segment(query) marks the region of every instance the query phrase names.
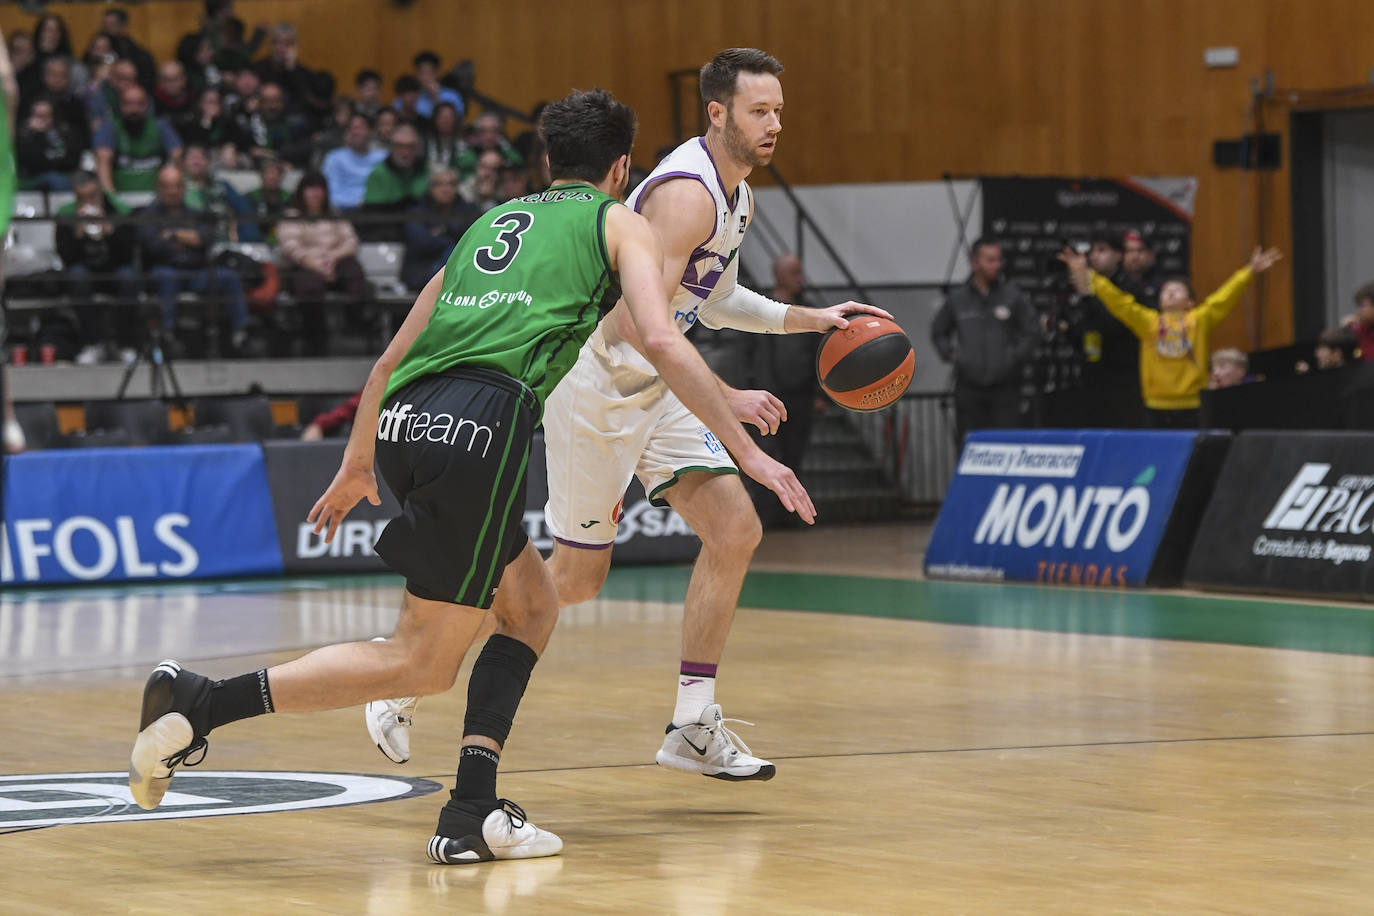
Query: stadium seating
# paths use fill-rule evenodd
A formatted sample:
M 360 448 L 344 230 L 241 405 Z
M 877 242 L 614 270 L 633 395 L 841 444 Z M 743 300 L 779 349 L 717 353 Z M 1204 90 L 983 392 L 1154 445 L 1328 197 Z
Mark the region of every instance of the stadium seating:
M 112 401 L 91 401 L 86 404 L 86 425 L 88 430 L 121 430 L 126 431 L 133 446 L 169 444 L 177 440 L 170 427 L 167 406 L 163 401 L 155 399 L 131 399 Z
M 400 279 L 400 275 L 404 254 L 404 246 L 398 243 L 381 242 L 383 243 L 364 243 L 360 245 L 357 257 L 369 281 L 373 283 L 379 297 L 409 298 L 409 293 Z
M 227 428 L 231 441 L 245 442 L 298 437 L 301 430 L 300 424 L 279 427 L 274 420 L 270 401 L 266 395 L 248 395 L 224 397 L 206 397 L 195 399 L 193 406 L 196 428 L 215 427 Z

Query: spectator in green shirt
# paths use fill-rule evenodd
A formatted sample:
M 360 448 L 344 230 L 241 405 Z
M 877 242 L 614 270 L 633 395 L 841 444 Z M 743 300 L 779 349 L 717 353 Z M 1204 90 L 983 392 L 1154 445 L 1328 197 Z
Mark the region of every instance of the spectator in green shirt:
M 98 173 L 103 187 L 108 191 L 146 191 L 156 188 L 158 171 L 166 164 L 180 164 L 182 152 L 181 140 L 167 122 L 150 114 L 147 93 L 136 84 L 124 90 L 120 98 L 120 115 L 102 124 L 94 139 Z
M 363 199 L 363 211 L 370 214 L 400 214 L 414 207 L 426 194 L 428 187 L 428 172 L 422 157 L 422 148 L 419 134 L 413 126 L 403 123 L 393 132 L 388 157 L 375 166 L 368 176 Z M 366 224 L 362 227 L 368 240 L 392 240 L 400 238 L 400 224 Z

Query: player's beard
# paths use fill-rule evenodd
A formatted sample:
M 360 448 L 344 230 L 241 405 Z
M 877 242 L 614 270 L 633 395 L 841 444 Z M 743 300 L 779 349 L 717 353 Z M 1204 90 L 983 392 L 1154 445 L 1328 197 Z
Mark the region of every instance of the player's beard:
M 722 135 L 727 154 L 738 163 L 753 168 L 767 165 L 772 158 L 760 153 L 756 145 L 750 143 L 749 139 L 735 121 L 732 112 L 727 111 L 727 118 Z

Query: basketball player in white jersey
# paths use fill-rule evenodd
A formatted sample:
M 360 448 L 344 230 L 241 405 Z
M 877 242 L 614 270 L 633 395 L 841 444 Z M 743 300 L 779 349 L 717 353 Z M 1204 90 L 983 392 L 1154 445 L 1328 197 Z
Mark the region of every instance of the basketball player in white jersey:
M 550 564 L 561 607 L 595 598 L 607 577 L 624 495 L 633 474 L 638 476 L 652 504 L 676 509 L 703 541 L 685 599 L 682 656 L 676 706 L 655 760 L 665 767 L 731 780 L 767 780 L 775 774 L 774 764 L 754 756 L 728 727 L 714 696 L 715 677 L 747 569 L 762 532 L 759 520 L 728 451 L 667 387 L 643 355 L 623 301 L 606 316 L 582 348 L 575 366 L 549 397 L 544 418 L 549 494 L 545 522 L 556 540 Z M 684 332 L 696 323 L 762 333 L 818 332 L 848 325 L 845 315 L 860 312 L 892 317 L 880 308 L 849 302 L 822 310 L 779 303 L 736 284 L 738 250 L 753 215 L 753 196 L 745 180 L 753 168 L 770 163 L 782 121 L 781 65 L 770 55 L 756 49 L 729 49 L 701 68 L 701 92 L 711 123 L 706 135 L 686 142 L 668 155 L 626 201 L 658 230 L 664 245 L 664 280 L 675 319 Z M 408 758 L 412 700 L 369 703 L 366 722 L 381 751 L 398 763 Z M 720 383 L 737 418 L 772 434 L 787 417 L 781 401 L 767 392 L 733 390 Z

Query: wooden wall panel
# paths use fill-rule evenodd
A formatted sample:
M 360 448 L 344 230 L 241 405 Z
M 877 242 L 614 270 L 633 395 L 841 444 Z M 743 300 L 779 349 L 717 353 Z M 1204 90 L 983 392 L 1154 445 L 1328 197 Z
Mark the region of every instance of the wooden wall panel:
M 429 46 L 451 61 L 470 56 L 477 65 L 480 88 L 521 108 L 579 87 L 605 86 L 636 107 L 641 117 L 641 159 L 671 139 L 668 71 L 698 65 L 724 45 L 767 47 L 787 64 L 785 129 L 777 160 L 785 175 L 799 183 L 938 179 L 944 172 L 1003 174 L 1192 174 L 1201 178 L 1194 238 L 1196 281 L 1207 288 L 1223 279 L 1255 244 L 1261 210 L 1270 243 L 1289 247 L 1291 227 L 1287 169 L 1264 177 L 1213 168 L 1210 143 L 1247 129 L 1251 79 L 1271 68 L 1282 87 L 1312 88 L 1363 83 L 1374 63 L 1374 4 L 1364 0 L 575 0 L 508 0 L 498 3 L 421 0 L 403 11 L 379 0 L 238 0 L 239 15 L 249 22 L 289 20 L 301 26 L 302 59 L 310 65 L 331 67 L 346 87 L 359 66 L 374 66 L 389 79 L 405 71 L 415 50 Z M 1291 278 L 1280 268 L 1220 334 L 1221 341 L 1246 346 L 1287 342 L 1291 334 Z M 134 34 L 162 55 L 196 22 L 200 4 L 151 2 L 131 7 Z M 82 45 L 99 17 L 98 5 L 60 6 Z M 1204 70 L 1203 49 L 1216 44 L 1238 47 L 1241 65 L 1227 70 Z M 1286 110 L 1267 105 L 1269 127 L 1287 135 Z M 6 5 L 0 23 L 8 30 L 33 19 Z

